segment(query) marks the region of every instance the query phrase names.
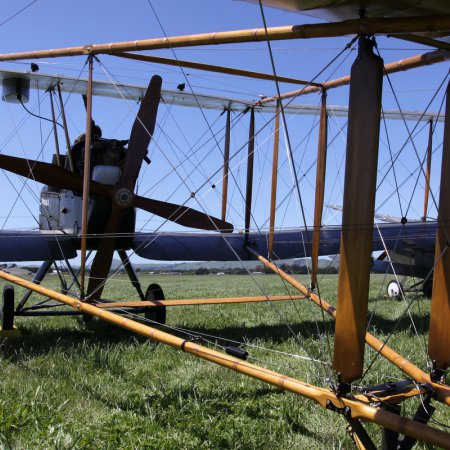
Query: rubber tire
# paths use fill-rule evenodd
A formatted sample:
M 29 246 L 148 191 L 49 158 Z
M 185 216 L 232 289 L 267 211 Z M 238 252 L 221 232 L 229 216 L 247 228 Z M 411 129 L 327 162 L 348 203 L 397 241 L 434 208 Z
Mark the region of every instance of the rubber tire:
M 422 292 L 424 296 L 428 299 L 430 299 L 432 298 L 432 294 L 433 280 L 431 279 L 426 280 L 428 281 L 424 281 L 424 282 L 422 285 Z
M 402 300 L 403 287 L 401 283 L 396 281 L 397 280 L 392 280 L 388 283 L 387 288 L 387 294 L 388 298 L 400 301 Z M 397 293 L 393 292 L 393 287 L 394 283 L 397 287 L 398 291 Z
M 166 324 L 166 306 L 160 306 L 156 307 L 148 307 L 145 313 L 145 318 L 152 321 L 162 324 Z M 145 300 L 163 300 L 165 299 L 163 291 L 159 284 L 154 283 L 149 285 L 146 292 L 145 296 Z
M 14 287 L 10 285 L 6 285 L 3 290 L 3 295 L 1 309 L 0 311 L 1 327 L 2 330 L 12 330 L 14 327 Z

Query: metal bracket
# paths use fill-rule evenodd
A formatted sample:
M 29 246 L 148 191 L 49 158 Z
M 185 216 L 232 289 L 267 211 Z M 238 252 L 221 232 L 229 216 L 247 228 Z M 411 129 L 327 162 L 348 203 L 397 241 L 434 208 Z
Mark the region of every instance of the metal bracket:
M 332 401 L 328 399 L 326 402 L 326 408 L 344 416 L 349 425 L 347 428 L 347 431 L 358 448 L 368 450 L 376 450 L 376 447 L 373 443 L 360 421 L 351 417 L 351 408 L 348 406 L 341 407 L 334 405 Z
M 344 397 L 351 392 L 351 387 L 352 387 L 350 383 L 346 383 L 342 381 L 342 376 L 340 372 L 337 375 L 337 385 L 334 390 L 335 390 L 336 395 L 339 397 Z
M 432 370 L 430 373 L 430 379 L 432 382 L 439 383 L 444 383 L 445 378 L 446 374 L 446 370 L 437 368 L 436 365 L 436 361 L 433 360 L 433 363 Z
M 326 402 L 326 409 L 327 409 L 350 418 L 351 416 L 351 409 L 349 406 L 341 407 L 334 405 L 332 401 L 328 399 Z
M 410 380 L 404 380 L 397 382 L 389 382 L 379 385 L 367 387 L 363 388 L 363 394 L 370 396 L 372 395 L 378 399 L 397 394 L 407 391 L 413 386 L 418 386 Z
M 189 339 L 185 339 L 181 344 L 180 348 L 183 352 L 187 351 L 185 349 L 186 342 L 187 343 L 203 342 L 204 338 L 203 336 L 193 336 Z
M 431 405 L 431 401 L 434 395 L 434 391 L 431 391 L 420 404 L 414 416 L 413 420 L 425 424 L 430 420 L 436 408 Z M 410 450 L 416 443 L 417 439 L 407 436 L 403 436 L 399 441 L 398 450 Z

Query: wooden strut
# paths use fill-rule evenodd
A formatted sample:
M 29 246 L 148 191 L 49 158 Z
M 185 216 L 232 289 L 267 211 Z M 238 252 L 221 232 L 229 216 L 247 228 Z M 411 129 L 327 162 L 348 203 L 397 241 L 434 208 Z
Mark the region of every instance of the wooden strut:
M 450 50 L 450 44 L 447 42 L 417 34 L 404 33 L 399 35 L 395 34 L 390 35 L 387 37 L 393 37 L 402 40 L 410 42 L 417 43 L 427 46 L 433 47 L 437 49 L 443 49 Z
M 321 84 L 299 79 L 257 72 L 227 67 L 189 61 L 151 56 L 132 53 L 119 53 L 114 55 L 123 58 L 154 63 L 179 67 L 184 67 L 211 72 L 220 73 L 270 81 L 277 81 L 281 83 L 321 86 Z
M 423 212 L 422 221 L 426 221 L 427 217 L 428 206 L 430 186 L 430 180 L 432 156 L 433 134 L 433 121 L 431 118 L 429 121 L 429 132 L 427 150 L 427 163 L 425 175 L 425 181 L 424 204 L 424 208 Z
M 226 109 L 226 125 L 225 132 L 224 155 L 223 173 L 222 196 L 222 204 L 221 217 L 224 222 L 226 219 L 227 199 L 228 195 L 229 167 L 230 143 L 230 127 L 231 123 L 230 119 L 231 113 L 230 109 Z
M 96 306 L 100 308 L 143 307 L 174 306 L 210 305 L 246 303 L 260 302 L 281 301 L 305 299 L 303 295 L 301 296 L 266 296 L 244 297 L 212 298 L 181 299 L 177 300 L 147 300 L 134 302 L 132 301 L 101 303 L 97 303 Z
M 316 387 L 311 385 L 239 359 L 187 340 L 178 337 L 119 315 L 97 307 L 93 305 L 54 291 L 7 273 L 0 271 L 0 278 L 58 301 L 71 307 L 77 311 L 95 317 L 156 341 L 169 345 L 175 348 L 221 366 L 270 384 L 284 390 L 306 397 L 318 403 L 321 407 L 338 411 L 353 419 L 372 422 L 389 429 L 446 449 L 450 449 L 450 434 L 445 432 L 365 403 L 362 395 L 352 398 L 341 397 L 329 389 Z
M 432 298 L 430 318 L 428 351 L 436 369 L 444 373 L 450 364 L 450 253 L 449 249 L 450 229 L 450 80 L 446 92 L 446 111 L 442 152 L 441 178 L 438 214 L 437 222 L 438 222 L 435 253 L 436 264 L 434 269 Z
M 438 383 L 431 380 L 430 375 L 426 373 L 378 339 L 370 333 L 366 331 L 365 338 L 366 345 L 368 345 L 382 356 L 393 364 L 407 375 L 419 383 L 425 383 L 431 385 L 435 391 L 437 400 L 449 406 L 450 406 L 450 386 Z M 336 318 L 336 308 L 334 307 L 325 300 L 309 290 L 306 286 L 285 272 L 273 263 L 256 252 L 250 246 L 246 249 L 252 254 L 266 267 L 270 269 L 279 276 L 331 316 Z
M 384 66 L 384 75 L 409 70 L 427 65 L 431 65 L 445 61 L 450 58 L 450 51 L 446 50 L 438 50 L 399 60 L 395 62 L 389 63 Z M 336 88 L 350 84 L 350 75 L 349 75 L 323 83 L 321 87 L 311 86 L 282 94 L 279 98 L 283 100 L 309 94 L 319 92 L 323 89 L 327 90 Z M 272 103 L 278 100 L 278 96 L 273 96 L 258 101 L 255 105 L 263 105 L 267 103 Z
M 326 108 L 326 97 L 327 93 L 323 89 L 322 94 L 320 116 L 317 161 L 315 198 L 313 235 L 311 257 L 311 286 L 314 287 L 317 285 L 317 276 L 320 236 L 320 231 L 322 223 L 323 206 L 324 200 L 325 184 L 326 168 L 327 146 L 328 115 Z
M 87 241 L 88 216 L 89 194 L 90 170 L 91 148 L 92 116 L 92 100 L 93 68 L 93 57 L 88 57 L 88 84 L 86 110 L 86 130 L 85 137 L 84 158 L 83 181 L 82 214 L 81 241 L 81 268 L 80 272 L 81 296 L 84 297 L 85 293 L 85 281 L 86 263 Z
M 343 383 L 349 383 L 361 377 L 363 372 L 365 335 L 367 322 L 368 300 L 370 281 L 371 258 L 377 170 L 383 73 L 383 60 L 373 53 L 373 41 L 366 37 L 360 37 L 358 55 L 351 68 L 351 76 L 345 174 L 340 252 L 338 293 L 333 366 L 341 376 Z
M 53 97 L 53 93 L 50 89 L 48 92 L 49 94 L 51 110 L 52 118 L 52 123 L 54 139 L 55 142 L 56 160 L 58 167 L 62 167 L 62 164 L 60 154 L 59 144 L 57 130 L 56 121 L 56 117 L 54 107 Z
M 261 28 L 199 34 L 100 44 L 92 44 L 48 50 L 0 54 L 0 61 L 49 58 L 101 54 L 113 54 L 134 51 L 165 49 L 171 49 L 185 47 L 238 43 L 282 40 L 333 37 L 357 34 L 384 34 L 425 32 L 447 32 L 450 28 L 450 15 L 446 14 L 424 16 L 396 18 L 371 18 L 355 19 L 339 22 L 299 25 L 293 25 L 267 28 Z
M 255 117 L 254 108 L 252 108 L 250 112 L 249 136 L 248 141 L 248 147 L 246 188 L 245 211 L 245 238 L 246 242 L 248 241 L 249 231 L 250 233 L 251 213 L 252 202 L 253 184 L 254 161 L 255 137 Z
M 60 85 L 61 84 L 57 83 L 57 88 L 60 106 L 61 116 L 63 122 L 63 126 L 66 144 L 66 148 L 69 165 L 70 171 L 74 172 L 75 170 L 71 148 L 71 144 L 68 132 L 67 120 L 66 119 L 64 104 L 62 97 Z
M 272 171 L 271 197 L 270 208 L 269 231 L 268 250 L 269 258 L 272 258 L 274 241 L 274 233 L 276 210 L 277 177 L 278 173 L 278 165 L 279 143 L 279 130 L 281 110 L 281 105 L 278 101 L 275 116 L 275 123 L 273 152 Z

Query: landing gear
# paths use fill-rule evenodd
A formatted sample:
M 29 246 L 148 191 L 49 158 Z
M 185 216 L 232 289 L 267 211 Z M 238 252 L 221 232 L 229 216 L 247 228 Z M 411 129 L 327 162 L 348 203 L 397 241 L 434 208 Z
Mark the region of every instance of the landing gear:
M 3 290 L 3 294 L 2 303 L 0 309 L 0 327 L 2 331 L 10 330 L 14 330 L 14 288 L 10 285 L 6 285 Z
M 425 280 L 422 285 L 422 292 L 425 297 L 429 299 L 431 299 L 432 295 L 432 290 L 433 280 L 429 278 Z
M 148 307 L 145 313 L 145 318 L 154 322 L 157 322 L 161 324 L 165 324 L 166 320 L 166 306 L 159 306 L 155 307 Z M 163 300 L 165 299 L 163 291 L 159 284 L 154 283 L 150 284 L 146 291 L 145 300 Z
M 399 282 L 395 280 L 392 280 L 388 283 L 387 288 L 387 294 L 388 298 L 393 299 L 400 301 L 402 297 L 403 291 L 403 285 Z

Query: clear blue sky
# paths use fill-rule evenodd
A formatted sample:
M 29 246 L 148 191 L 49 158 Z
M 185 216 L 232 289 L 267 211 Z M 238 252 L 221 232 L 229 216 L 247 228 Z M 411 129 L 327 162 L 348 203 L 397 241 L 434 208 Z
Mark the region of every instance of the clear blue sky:
M 219 0 L 152 0 L 136 0 L 126 3 L 118 0 L 76 1 L 38 0 L 12 19 L 7 20 L 22 8 L 30 4 L 30 0 L 4 3 L 0 18 L 0 53 L 26 51 L 157 37 L 261 27 L 262 21 L 258 6 L 241 1 Z M 139 191 L 159 199 L 184 202 L 189 193 L 220 167 L 224 119 L 216 112 L 204 112 L 162 106 L 159 113 L 159 129 L 155 144 L 150 146 L 151 166 L 144 168 L 139 185 Z M 19 105 L 8 105 L 1 103 L 0 110 L 3 125 L 0 134 L 1 150 L 6 153 L 33 158 L 40 157 L 48 161 L 53 153 L 53 138 L 50 134 L 50 125 L 28 117 Z M 306 79 L 314 77 L 350 40 L 351 36 L 341 38 L 274 42 L 273 47 L 278 74 Z M 272 72 L 266 43 L 174 50 L 177 58 L 267 72 Z M 288 129 L 300 175 L 303 199 L 306 209 L 307 221 L 311 223 L 317 127 L 310 133 L 316 117 L 289 118 Z M 390 77 L 402 108 L 422 111 L 448 70 L 446 63 Z M 196 92 L 255 99 L 260 95 L 274 95 L 275 84 L 186 70 L 190 86 Z M 153 73 L 162 74 L 165 89 L 175 89 L 178 83 L 187 81 L 179 69 L 139 63 L 132 63 L 109 56 L 99 56 L 104 68 L 122 82 L 145 85 Z M 415 179 L 416 158 L 413 146 L 401 157 L 397 175 L 398 182 L 405 180 L 400 209 L 396 195 L 385 203 L 393 191 L 394 180 L 392 173 L 376 200 L 382 212 L 397 215 L 408 208 Z M 131 110 L 136 106 L 116 100 L 95 99 L 93 114 L 96 121 L 102 125 L 104 136 L 124 139 L 128 137 L 133 117 Z M 258 138 L 257 177 L 255 184 L 255 214 L 260 227 L 265 225 L 269 195 L 268 178 L 271 155 L 271 124 Z M 329 149 L 327 202 L 340 203 L 345 143 L 345 129 L 339 134 L 339 128 L 345 123 L 345 119 L 330 119 L 330 138 L 337 136 Z M 12 184 L 1 174 L 5 196 L 0 208 L 1 223 L 4 228 L 34 226 L 23 203 L 15 201 L 14 189 L 20 189 L 20 182 L 11 176 Z M 294 195 L 289 196 L 292 186 L 289 166 L 284 152 L 280 162 L 279 197 L 279 226 L 297 226 L 302 224 Z M 378 38 L 378 44 L 383 58 L 388 62 L 426 52 L 428 48 L 392 39 Z M 36 61 L 42 72 L 78 77 L 86 58 L 62 58 Z M 318 22 L 310 17 L 266 8 L 268 26 L 274 26 Z M 78 98 L 70 98 L 68 103 L 69 125 L 72 140 L 83 130 L 84 122 L 82 101 Z M 230 219 L 238 228 L 243 226 L 243 206 L 237 186 L 232 182 L 230 186 Z M 350 51 L 317 80 L 322 81 L 348 74 L 356 54 Z M 388 123 L 390 145 L 394 153 L 400 149 L 407 136 L 403 123 Z M 232 153 L 246 144 L 248 119 L 236 123 L 232 135 Z M 220 199 L 207 186 L 201 193 L 208 211 L 218 216 L 220 212 Z M 435 143 L 437 148 L 433 169 L 433 188 L 437 194 L 440 153 L 438 144 L 442 141 L 442 126 L 437 126 Z M 31 193 L 24 189 L 27 206 L 36 214 L 38 206 L 36 199 L 41 186 L 29 182 Z M 413 217 L 421 216 L 422 188 L 419 187 L 412 199 L 408 216 Z M 329 104 L 347 105 L 348 92 L 346 88 L 329 92 Z M 192 152 L 198 139 L 209 142 L 175 172 L 169 168 L 184 159 L 181 155 Z M 245 157 L 238 156 L 232 166 L 238 184 L 245 181 Z M 44 93 L 33 92 L 28 106 L 36 108 L 41 99 L 41 114 L 48 116 L 48 101 L 42 101 Z M 396 102 L 385 79 L 383 105 L 387 109 L 396 109 Z M 390 159 L 386 136 L 383 131 L 380 149 L 380 168 Z M 2 69 L 28 70 L 30 62 L 0 63 Z M 140 214 L 138 225 L 151 230 L 158 226 L 158 220 L 147 223 L 149 216 Z M 415 147 L 423 156 L 427 135 L 422 130 Z M 319 96 L 302 97 L 301 102 L 318 104 Z M 97 79 L 106 79 L 105 72 L 97 65 L 94 72 Z M 437 112 L 442 96 L 442 91 L 430 109 Z M 152 53 L 160 56 L 175 57 L 169 50 Z M 257 127 L 261 127 L 270 117 L 257 117 Z M 209 125 L 217 134 L 217 144 L 211 140 Z M 26 121 L 17 133 L 10 135 L 20 121 Z M 282 92 L 292 90 L 293 85 L 281 85 Z M 325 220 L 333 221 L 329 210 Z M 187 178 L 186 185 L 179 178 Z

